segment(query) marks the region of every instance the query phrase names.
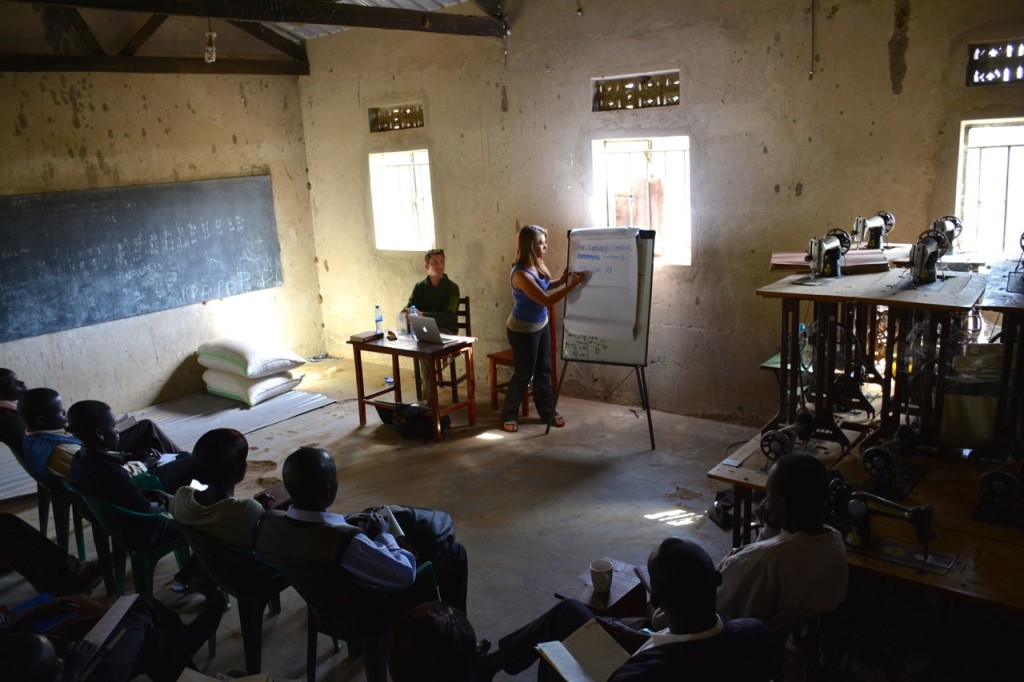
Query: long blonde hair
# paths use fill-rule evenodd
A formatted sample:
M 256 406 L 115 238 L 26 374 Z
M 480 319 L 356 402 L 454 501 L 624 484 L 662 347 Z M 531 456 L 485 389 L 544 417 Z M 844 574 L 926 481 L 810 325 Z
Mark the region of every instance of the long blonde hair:
M 536 257 L 534 246 L 539 238 L 547 235 L 547 230 L 541 226 L 529 224 L 522 227 L 518 233 L 517 240 L 517 249 L 514 264 L 523 267 L 533 267 L 544 279 L 550 279 L 550 274 L 542 258 Z

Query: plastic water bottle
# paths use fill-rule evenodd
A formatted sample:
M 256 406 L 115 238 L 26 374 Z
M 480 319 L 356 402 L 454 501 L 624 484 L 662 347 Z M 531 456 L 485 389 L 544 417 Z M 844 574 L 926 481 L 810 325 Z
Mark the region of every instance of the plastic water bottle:
M 381 308 L 379 304 L 375 306 L 374 321 L 375 319 L 375 332 L 379 334 L 383 333 L 383 318 Z
M 415 305 L 412 305 L 410 309 L 407 321 L 407 332 L 410 336 L 414 335 L 413 330 L 413 326 L 412 317 L 420 315 Z

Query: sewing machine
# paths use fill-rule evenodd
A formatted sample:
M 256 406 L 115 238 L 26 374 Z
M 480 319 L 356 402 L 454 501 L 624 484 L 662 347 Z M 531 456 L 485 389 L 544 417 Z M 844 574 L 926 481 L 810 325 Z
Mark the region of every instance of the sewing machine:
M 793 453 L 795 449 L 795 441 L 798 440 L 805 444 L 808 442 L 814 430 L 813 415 L 805 409 L 799 411 L 796 416 L 796 422 L 781 429 L 767 431 L 762 436 L 760 445 L 762 451 L 771 463 L 786 455 Z
M 895 476 L 897 468 L 897 458 L 905 459 L 912 453 L 914 433 L 911 426 L 904 424 L 898 427 L 894 438 L 880 445 L 865 448 L 862 452 L 862 463 L 865 470 L 874 480 L 884 481 Z
M 839 475 L 829 483 L 827 504 L 836 527 L 845 531 L 844 537 L 847 545 L 850 549 L 884 560 L 938 573 L 945 573 L 957 558 L 952 555 L 932 553 L 928 550 L 929 541 L 935 536 L 932 531 L 933 505 L 904 506 L 883 497 L 861 490 L 857 490 Z M 920 549 L 872 535 L 871 516 L 883 516 L 908 521 L 914 529 Z
M 963 227 L 962 221 L 957 217 L 952 215 L 946 215 L 934 220 L 931 226 L 931 231 L 939 232 L 945 235 L 948 243 L 947 251 L 948 255 L 954 253 L 954 246 L 955 242 L 961 234 Z
M 877 495 L 863 491 L 855 490 L 850 493 L 846 508 L 852 521 L 852 527 L 846 537 L 847 544 L 860 547 L 869 547 L 872 543 L 870 519 L 872 515 L 882 515 L 909 521 L 914 528 L 922 548 L 922 554 L 926 559 L 928 555 L 928 542 L 934 536 L 931 530 L 933 507 L 929 505 L 921 505 L 913 507 L 907 507 Z
M 885 238 L 892 230 L 895 224 L 895 217 L 887 211 L 879 211 L 874 216 L 866 217 L 859 215 L 855 218 L 852 234 L 853 242 L 859 244 L 867 243 L 866 248 L 871 249 L 883 249 Z
M 937 279 L 937 261 L 947 252 L 950 243 L 946 232 L 933 229 L 929 229 L 919 235 L 918 240 L 910 249 L 910 258 L 913 284 L 917 285 L 934 283 Z
M 808 242 L 806 259 L 810 264 L 811 278 L 826 277 L 837 277 L 841 275 L 840 262 L 841 256 L 848 251 L 852 242 L 849 234 L 844 230 L 836 228 L 831 230 L 822 239 L 812 238 Z
M 1012 449 L 1006 461 L 998 468 L 983 473 L 980 478 L 981 501 L 973 518 L 996 524 L 1024 528 L 1024 511 L 1021 507 L 1022 479 L 1024 479 L 1024 453 L 1020 448 Z

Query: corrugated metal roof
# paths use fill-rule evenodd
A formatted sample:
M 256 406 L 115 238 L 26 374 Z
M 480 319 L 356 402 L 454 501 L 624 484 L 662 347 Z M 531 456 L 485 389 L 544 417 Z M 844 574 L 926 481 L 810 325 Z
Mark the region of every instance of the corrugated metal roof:
M 465 0 L 344 0 L 336 4 L 363 5 L 361 6 L 431 12 L 454 5 L 462 4 Z M 303 40 L 308 40 L 346 30 L 344 27 L 305 24 L 283 23 L 266 24 L 266 25 L 286 36 Z

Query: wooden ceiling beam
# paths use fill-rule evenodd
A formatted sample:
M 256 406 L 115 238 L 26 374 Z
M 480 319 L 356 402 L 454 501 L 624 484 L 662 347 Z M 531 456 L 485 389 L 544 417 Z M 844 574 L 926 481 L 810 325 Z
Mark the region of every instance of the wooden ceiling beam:
M 304 44 L 300 41 L 292 40 L 260 23 L 256 22 L 229 20 L 230 24 L 295 59 L 301 62 L 307 62 L 308 59 Z
M 275 22 L 404 30 L 445 34 L 490 37 L 504 37 L 508 30 L 505 22 L 492 16 L 484 17 L 323 2 L 316 0 L 275 0 L 271 2 L 240 2 L 232 0 L 13 0 L 41 5 L 152 13 L 243 21 Z
M 63 10 L 66 17 L 82 40 L 90 54 L 97 56 L 105 56 L 106 52 L 85 21 L 78 10 L 73 7 L 64 7 Z
M 496 19 L 504 21 L 506 20 L 505 11 L 501 0 L 474 0 L 474 3 L 490 16 Z
M 139 30 L 122 48 L 118 53 L 118 56 L 133 56 L 141 47 L 155 32 L 163 23 L 168 17 L 166 15 L 154 14 L 150 18 Z
M 205 63 L 201 54 L 194 58 L 121 56 L 0 54 L 0 72 L 104 72 L 177 74 L 309 75 L 309 64 L 290 60 L 220 59 L 211 64 Z

